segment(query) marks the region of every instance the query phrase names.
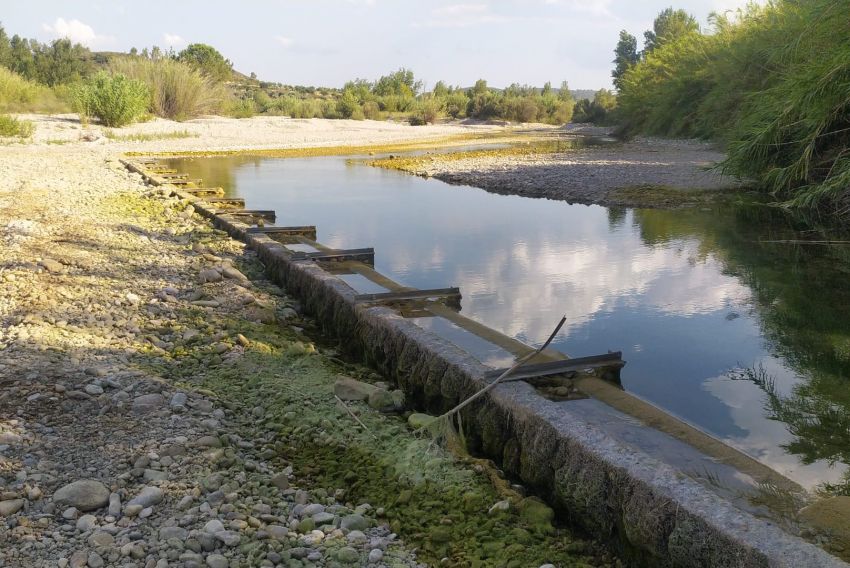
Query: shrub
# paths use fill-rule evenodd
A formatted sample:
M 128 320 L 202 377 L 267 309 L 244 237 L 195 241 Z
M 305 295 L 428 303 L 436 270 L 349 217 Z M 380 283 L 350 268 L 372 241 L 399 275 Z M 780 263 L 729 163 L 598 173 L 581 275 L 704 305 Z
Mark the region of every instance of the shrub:
M 143 82 L 149 87 L 151 95 L 150 102 L 150 111 L 157 116 L 180 121 L 207 114 L 213 114 L 221 111 L 230 97 L 224 86 L 185 63 L 168 58 L 151 59 L 126 57 L 118 59 L 112 63 L 113 70 Z
M 362 111 L 365 119 L 374 120 L 380 120 L 382 115 L 380 109 L 379 105 L 374 101 L 368 101 L 362 104 Z
M 34 133 L 34 125 L 31 121 L 23 120 L 7 115 L 0 115 L 0 136 L 7 137 L 12 137 L 29 138 Z
M 30 103 L 35 100 L 42 88 L 4 67 L 0 66 L 0 102 L 4 107 L 9 106 Z
M 114 127 L 124 126 L 133 122 L 146 112 L 150 99 L 150 94 L 146 85 L 140 81 L 129 78 L 122 74 L 111 75 L 106 72 L 101 72 L 75 89 L 74 96 L 75 107 L 83 120 L 87 117 L 94 116 L 107 126 Z
M 228 60 L 217 50 L 211 46 L 199 43 L 195 43 L 188 46 L 177 55 L 177 59 L 192 66 L 215 81 L 226 81 L 231 79 L 232 75 L 232 63 Z
M 226 112 L 226 114 L 234 118 L 240 119 L 243 118 L 251 118 L 257 114 L 257 106 L 253 99 L 245 98 L 247 99 L 239 99 L 231 102 Z

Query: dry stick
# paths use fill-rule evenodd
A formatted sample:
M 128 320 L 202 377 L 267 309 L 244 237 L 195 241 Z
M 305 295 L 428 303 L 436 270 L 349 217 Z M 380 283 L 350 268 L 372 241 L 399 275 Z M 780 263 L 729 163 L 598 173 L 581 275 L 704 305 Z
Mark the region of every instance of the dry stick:
M 352 418 L 367 432 L 376 440 L 378 440 L 377 436 L 361 421 L 345 403 L 341 398 L 334 394 L 334 397 L 345 409 Z
M 433 421 L 435 422 L 442 419 L 446 419 L 457 413 L 462 409 L 494 388 L 520 367 L 547 348 L 564 324 L 566 320 L 565 314 L 559 322 L 544 344 L 534 351 L 522 357 L 511 367 L 504 372 L 491 383 L 487 385 L 449 411 L 438 417 Z

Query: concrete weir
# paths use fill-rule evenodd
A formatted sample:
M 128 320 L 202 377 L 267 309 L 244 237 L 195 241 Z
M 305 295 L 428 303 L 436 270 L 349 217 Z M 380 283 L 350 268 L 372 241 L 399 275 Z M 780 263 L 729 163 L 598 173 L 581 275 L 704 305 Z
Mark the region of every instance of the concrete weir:
M 723 494 L 689 475 L 711 463 L 721 481 L 744 478 L 737 468 L 715 461 L 685 442 L 649 426 L 593 398 L 563 402 L 545 399 L 528 382 L 516 381 L 500 385 L 463 411 L 464 428 L 472 452 L 492 458 L 510 475 L 516 476 L 552 505 L 565 520 L 582 527 L 596 537 L 613 543 L 625 558 L 636 565 L 690 567 L 847 567 L 843 561 L 742 508 L 738 490 Z M 485 386 L 490 369 L 454 344 L 416 325 L 393 308 L 359 301 L 357 291 L 313 260 L 298 256 L 268 234 L 249 230 L 250 226 L 215 206 L 168 183 L 140 163 L 124 160 L 125 166 L 193 203 L 197 212 L 253 249 L 269 271 L 331 333 L 349 343 L 348 348 L 364 355 L 368 362 L 396 380 L 408 397 L 434 414 L 448 409 Z

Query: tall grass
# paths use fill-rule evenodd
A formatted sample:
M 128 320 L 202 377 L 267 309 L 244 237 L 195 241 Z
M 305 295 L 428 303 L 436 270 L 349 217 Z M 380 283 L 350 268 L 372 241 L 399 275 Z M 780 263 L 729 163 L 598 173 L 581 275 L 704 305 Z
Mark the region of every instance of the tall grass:
M 223 85 L 207 77 L 187 64 L 169 58 L 149 59 L 134 57 L 118 58 L 111 64 L 112 70 L 143 82 L 150 88 L 150 111 L 157 116 L 180 121 L 208 114 L 214 114 L 221 111 L 230 97 L 229 93 Z
M 713 138 L 728 143 L 728 158 L 723 165 L 725 172 L 758 181 L 762 188 L 789 206 L 830 210 L 844 216 L 850 215 L 850 34 L 847 28 L 850 0 L 777 0 L 761 7 L 751 5 L 733 18 L 715 16 L 712 34 L 690 34 L 655 50 L 624 75 L 618 103 L 626 128 L 634 132 Z
M 57 92 L 61 90 L 64 94 L 65 88 L 52 89 L 28 80 L 0 65 L 0 111 L 5 112 L 65 112 L 69 110 L 69 106 Z
M 27 138 L 31 137 L 34 131 L 34 125 L 31 121 L 18 119 L 9 115 L 0 115 L 0 137 L 12 137 Z

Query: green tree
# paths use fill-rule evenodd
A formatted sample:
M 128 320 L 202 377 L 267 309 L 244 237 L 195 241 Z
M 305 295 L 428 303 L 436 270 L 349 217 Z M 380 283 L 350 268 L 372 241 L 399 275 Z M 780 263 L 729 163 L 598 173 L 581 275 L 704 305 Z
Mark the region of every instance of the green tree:
M 649 53 L 666 43 L 671 42 L 691 33 L 696 33 L 700 31 L 699 25 L 693 16 L 681 9 L 675 10 L 671 7 L 662 11 L 655 19 L 653 25 L 653 30 L 647 31 L 644 34 L 645 41 L 644 52 Z
M 218 81 L 228 81 L 232 76 L 232 63 L 228 60 L 217 50 L 211 46 L 199 43 L 190 44 L 178 54 L 176 58 L 180 61 L 187 63 L 211 78 Z
M 574 102 L 574 98 L 570 89 L 567 81 L 562 81 L 559 89 L 558 96 L 559 100 L 566 102 Z
M 34 74 L 31 78 L 51 86 L 71 83 L 80 80 L 91 72 L 91 61 L 92 55 L 90 51 L 82 45 L 73 43 L 68 39 L 56 39 L 48 45 L 32 42 L 33 48 Z
M 381 96 L 387 96 L 412 97 L 417 95 L 422 85 L 420 81 L 416 81 L 414 75 L 413 71 L 401 67 L 398 71 L 382 77 L 375 83 L 373 90 L 374 94 Z
M 30 79 L 34 78 L 34 59 L 32 49 L 29 41 L 15 34 L 10 41 L 10 69 L 23 77 Z
M 613 82 L 618 91 L 622 89 L 622 79 L 626 72 L 639 61 L 636 38 L 625 30 L 621 30 L 618 43 L 614 51 L 616 57 L 613 61 L 615 67 L 612 72 Z
M 11 58 L 11 46 L 10 39 L 1 23 L 0 25 L 0 65 L 11 68 L 12 59 Z
M 449 89 L 446 84 L 442 81 L 438 81 L 435 85 L 433 91 L 433 95 L 438 98 L 442 98 L 446 97 L 449 93 Z

